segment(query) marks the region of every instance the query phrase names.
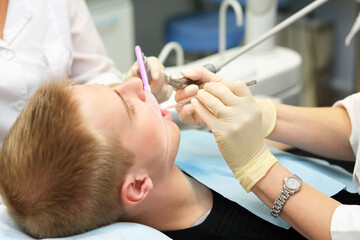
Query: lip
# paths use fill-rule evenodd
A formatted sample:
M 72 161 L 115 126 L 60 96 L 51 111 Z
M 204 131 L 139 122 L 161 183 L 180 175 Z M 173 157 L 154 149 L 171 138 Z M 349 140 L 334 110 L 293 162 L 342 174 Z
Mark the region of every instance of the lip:
M 160 109 L 159 105 L 155 97 L 152 93 L 146 92 L 145 91 L 146 98 L 146 102 L 151 106 L 152 106 L 158 113 L 159 109 L 162 116 L 164 119 L 172 121 L 172 117 L 170 112 L 164 109 Z
M 161 113 L 163 117 L 164 118 L 168 120 L 172 120 L 171 113 L 169 111 L 162 109 L 161 108 Z

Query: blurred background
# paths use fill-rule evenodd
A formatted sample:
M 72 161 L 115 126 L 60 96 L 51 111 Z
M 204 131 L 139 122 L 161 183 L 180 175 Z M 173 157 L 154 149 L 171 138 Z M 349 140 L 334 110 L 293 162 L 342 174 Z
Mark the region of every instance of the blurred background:
M 218 52 L 218 15 L 221 0 L 86 0 L 96 26 L 105 44 L 106 49 L 120 70 L 125 72 L 135 60 L 134 45 L 140 45 L 146 56 L 158 56 L 167 42 L 172 41 L 178 41 L 183 48 L 185 64 Z M 270 61 L 278 61 L 279 68 L 292 68 L 290 75 L 278 76 L 286 81 L 291 78 L 298 79 L 296 98 L 288 103 L 305 106 L 330 106 L 337 100 L 360 90 L 360 75 L 359 68 L 360 60 L 358 35 L 353 39 L 349 47 L 345 47 L 344 42 L 359 12 L 359 5 L 354 0 L 329 0 L 328 2 L 281 32 L 274 39 L 275 45 L 295 52 L 301 57 L 299 62 L 290 67 L 286 67 L 286 54 L 281 61 L 274 57 L 270 57 Z M 226 44 L 228 48 L 236 48 L 246 42 L 246 32 L 250 30 L 246 24 L 248 3 L 238 0 L 244 14 L 243 18 L 244 22 L 241 27 L 237 27 L 234 12 L 230 7 L 226 18 L 227 39 Z M 276 23 L 284 19 L 312 2 L 308 0 L 279 0 L 276 7 Z M 170 54 L 163 63 L 167 67 L 176 65 L 174 54 Z M 271 87 L 280 88 L 284 84 L 280 83 L 263 84 L 264 90 L 256 91 L 261 94 Z M 261 65 L 256 76 L 260 78 L 269 79 L 275 77 L 266 77 L 271 73 L 261 74 Z M 260 9 L 267 8 L 265 0 L 257 1 Z M 261 32 L 262 24 L 251 26 L 252 30 Z M 263 59 L 269 56 L 256 53 L 257 59 Z M 237 68 L 250 68 L 251 66 L 242 65 Z M 252 66 L 256 65 L 256 61 L 252 60 Z

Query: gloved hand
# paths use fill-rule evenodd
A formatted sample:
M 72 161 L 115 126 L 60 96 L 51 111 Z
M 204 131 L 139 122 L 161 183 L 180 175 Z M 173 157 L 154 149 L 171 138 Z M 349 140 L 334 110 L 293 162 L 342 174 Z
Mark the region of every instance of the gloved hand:
M 181 72 L 181 74 L 185 77 L 195 81 L 200 80 L 205 83 L 210 82 L 220 82 L 225 83 L 226 81 L 217 75 L 202 67 L 194 67 Z M 194 110 L 193 105 L 189 104 L 176 108 L 176 109 L 179 114 L 179 119 L 184 122 L 188 124 L 201 126 L 205 124 L 201 118 Z M 198 85 L 190 85 L 185 88 L 177 90 L 175 97 L 176 103 L 196 96 L 199 89 Z
M 156 57 L 147 57 L 148 64 L 150 69 L 151 79 L 150 84 L 151 90 L 154 95 L 159 103 L 166 101 L 170 96 L 173 90 L 171 86 L 167 85 L 165 85 L 165 75 L 164 66 L 160 63 Z M 127 80 L 132 77 L 137 77 L 141 78 L 140 74 L 138 72 L 139 67 L 138 66 L 137 62 L 135 62 L 127 73 L 125 79 L 126 80 Z
M 264 137 L 266 137 L 274 130 L 276 123 L 277 118 L 277 114 L 275 105 L 270 99 L 266 99 L 254 98 L 256 102 L 262 113 L 262 126 L 264 133 Z
M 263 99 L 255 98 L 256 102 L 260 108 L 262 112 L 262 122 L 264 133 L 264 137 L 267 137 L 273 130 L 275 126 L 276 122 L 276 109 L 274 104 L 271 100 L 267 99 Z M 200 80 L 205 83 L 212 82 L 219 82 L 225 85 L 230 87 L 232 83 L 226 81 L 217 75 L 213 73 L 202 67 L 195 67 L 182 72 L 182 75 L 192 80 Z M 188 124 L 201 126 L 205 124 L 203 120 L 194 110 L 193 105 L 187 105 L 176 108 L 179 113 L 179 119 L 184 122 Z M 189 85 L 187 88 L 177 90 L 175 97 L 175 101 L 179 102 L 192 97 L 195 97 L 199 89 L 197 85 Z M 241 96 L 241 92 L 236 95 Z
M 228 86 L 215 82 L 205 84 L 204 89 L 199 91 L 197 95 L 198 99 L 193 99 L 192 104 L 195 110 L 201 117 L 212 131 L 221 152 L 228 165 L 245 190 L 249 192 L 254 185 L 258 182 L 277 161 L 267 148 L 265 143 L 264 132 L 262 125 L 262 112 L 245 83 L 239 82 L 228 83 Z

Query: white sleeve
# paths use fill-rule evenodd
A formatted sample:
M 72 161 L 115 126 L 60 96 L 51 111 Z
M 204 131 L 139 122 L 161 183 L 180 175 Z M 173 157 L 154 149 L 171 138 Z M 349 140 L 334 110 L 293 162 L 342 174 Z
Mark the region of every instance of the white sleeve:
M 360 239 L 360 206 L 356 205 L 341 205 L 335 209 L 331 222 L 331 236 L 333 240 L 342 239 L 340 240 L 347 239 Z
M 124 74 L 122 74 L 116 69 L 112 60 L 108 57 L 102 41 L 97 31 L 84 0 L 68 0 L 71 32 L 73 61 L 72 64 L 69 78 L 79 83 L 95 83 L 108 84 L 117 82 L 121 82 L 124 78 Z
M 330 230 L 332 239 L 360 239 L 360 206 L 356 205 L 341 205 L 337 207 L 332 217 Z M 342 100 L 335 103 L 333 107 L 343 107 L 347 110 L 351 123 L 351 135 L 349 140 L 355 155 L 356 159 L 354 171 L 353 175 L 354 185 L 357 191 L 360 192 L 360 186 L 359 182 L 360 176 L 360 166 L 359 162 L 360 154 L 359 142 L 360 132 L 360 93 L 356 93 Z
M 334 106 L 337 107 L 341 106 L 345 108 L 349 116 L 351 124 L 351 134 L 349 140 L 354 153 L 356 157 L 355 165 L 353 173 L 353 179 L 354 185 L 358 193 L 360 193 L 360 146 L 359 148 L 360 143 L 359 138 L 360 140 L 360 93 L 356 93 L 349 96 L 342 100 L 335 103 Z
M 352 132 L 351 130 L 350 142 L 352 147 L 355 154 L 355 156 L 358 151 L 359 141 L 360 133 L 359 135 L 360 125 L 360 93 L 356 93 L 349 96 L 342 100 L 335 103 L 334 106 L 337 107 L 341 106 L 345 108 L 349 116 L 351 122 Z

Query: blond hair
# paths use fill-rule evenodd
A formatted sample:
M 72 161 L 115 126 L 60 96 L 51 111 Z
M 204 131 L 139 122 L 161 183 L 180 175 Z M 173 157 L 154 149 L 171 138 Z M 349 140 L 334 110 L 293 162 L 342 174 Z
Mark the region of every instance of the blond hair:
M 118 188 L 121 186 L 124 175 L 132 163 L 132 155 L 121 147 L 118 141 L 110 136 L 105 137 L 89 128 L 80 112 L 79 103 L 72 95 L 71 88 L 66 80 L 56 80 L 45 84 L 39 88 L 26 105 L 4 140 L 0 155 L 0 188 L 1 194 L 11 216 L 29 235 L 40 238 L 49 237 L 63 237 L 83 232 L 121 219 L 122 214 Z

